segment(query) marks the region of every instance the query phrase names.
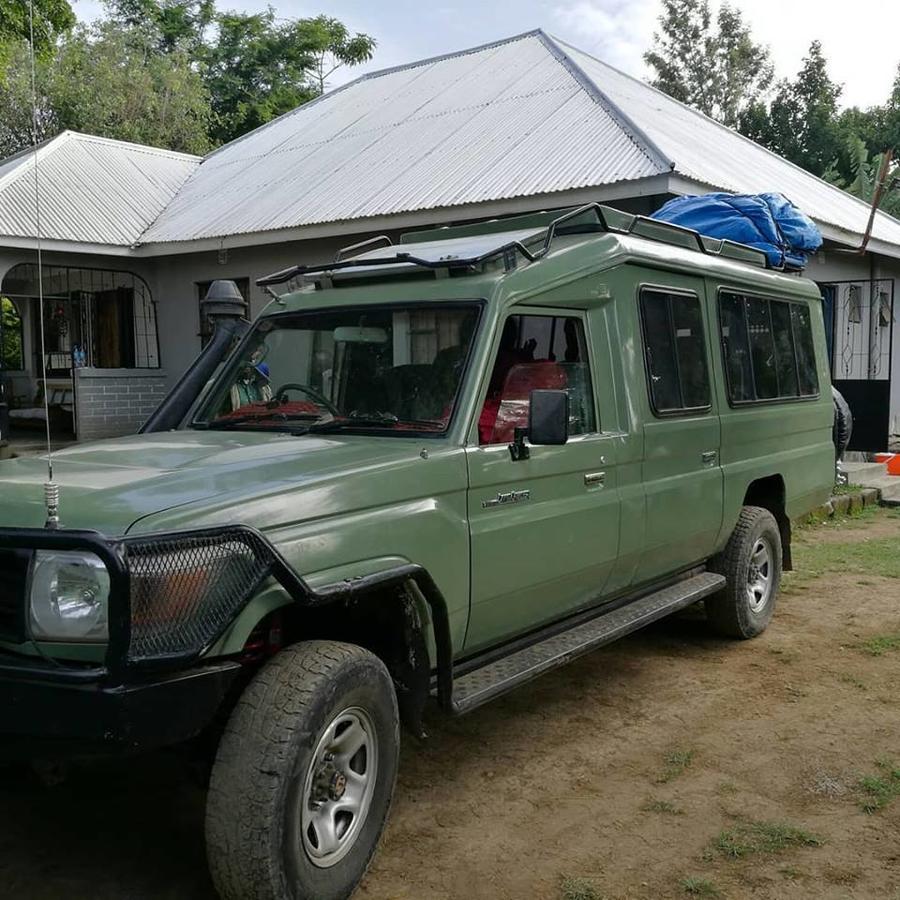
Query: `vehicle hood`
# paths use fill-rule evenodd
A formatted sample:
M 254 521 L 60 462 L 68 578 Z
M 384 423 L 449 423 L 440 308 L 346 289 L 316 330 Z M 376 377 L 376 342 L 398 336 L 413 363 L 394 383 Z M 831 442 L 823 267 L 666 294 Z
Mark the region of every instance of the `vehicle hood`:
M 54 479 L 60 488 L 60 517 L 62 528 L 96 530 L 110 536 L 120 536 L 131 530 L 146 530 L 137 524 L 164 511 L 185 510 L 179 519 L 200 524 L 240 522 L 263 528 L 278 526 L 278 521 L 249 521 L 243 512 L 253 507 L 255 520 L 268 513 L 288 515 L 270 499 L 292 497 L 314 485 L 324 489 L 315 494 L 331 508 L 366 503 L 358 485 L 380 469 L 412 466 L 419 457 L 422 444 L 411 438 L 350 435 L 293 435 L 252 432 L 194 431 L 187 430 L 133 436 L 71 447 L 53 454 Z M 0 527 L 43 527 L 46 517 L 42 487 L 47 479 L 47 462 L 45 456 L 0 461 Z M 296 521 L 321 511 L 291 509 L 288 517 Z M 386 479 L 379 479 L 383 493 Z

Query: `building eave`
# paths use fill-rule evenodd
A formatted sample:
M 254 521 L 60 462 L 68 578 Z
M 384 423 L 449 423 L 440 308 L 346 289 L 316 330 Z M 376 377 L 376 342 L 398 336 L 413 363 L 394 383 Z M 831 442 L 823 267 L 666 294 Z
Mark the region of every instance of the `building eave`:
M 533 195 L 447 207 L 434 208 L 369 218 L 361 218 L 301 226 L 293 228 L 198 239 L 190 241 L 142 244 L 135 248 L 134 256 L 153 257 L 291 243 L 342 236 L 404 230 L 533 212 L 536 208 L 552 209 L 592 202 L 603 202 L 663 194 L 667 192 L 668 175 L 662 174 L 647 178 L 539 195 Z

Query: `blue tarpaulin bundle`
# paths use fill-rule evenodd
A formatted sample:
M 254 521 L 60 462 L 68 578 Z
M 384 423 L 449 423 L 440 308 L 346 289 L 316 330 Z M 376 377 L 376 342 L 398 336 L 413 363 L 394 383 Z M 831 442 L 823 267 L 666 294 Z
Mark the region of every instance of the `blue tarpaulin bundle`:
M 804 268 L 808 254 L 816 251 L 822 245 L 822 236 L 816 224 L 778 192 L 755 195 L 740 195 L 725 193 L 711 193 L 699 196 L 682 196 L 671 200 L 653 214 L 653 218 L 690 228 L 706 236 L 739 242 L 765 251 L 769 264 L 775 267 Z

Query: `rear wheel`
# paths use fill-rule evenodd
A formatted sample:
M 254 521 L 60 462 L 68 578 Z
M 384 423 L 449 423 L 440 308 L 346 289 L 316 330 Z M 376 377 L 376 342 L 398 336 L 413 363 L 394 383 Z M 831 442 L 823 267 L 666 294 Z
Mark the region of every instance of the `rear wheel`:
M 757 636 L 767 627 L 773 615 L 782 572 L 782 555 L 781 538 L 777 522 L 768 510 L 758 507 L 747 506 L 743 508 L 735 528 L 724 550 L 711 563 L 711 569 L 725 576 L 727 584 L 722 591 L 706 600 L 707 617 L 712 624 L 722 635 L 746 639 Z
M 394 688 L 384 663 L 367 651 L 354 645 L 316 640 L 285 649 L 261 670 L 239 701 L 222 738 L 211 780 L 207 810 L 207 843 L 210 868 L 216 888 L 225 900 L 338 900 L 349 897 L 367 869 L 386 821 L 398 768 L 399 722 Z

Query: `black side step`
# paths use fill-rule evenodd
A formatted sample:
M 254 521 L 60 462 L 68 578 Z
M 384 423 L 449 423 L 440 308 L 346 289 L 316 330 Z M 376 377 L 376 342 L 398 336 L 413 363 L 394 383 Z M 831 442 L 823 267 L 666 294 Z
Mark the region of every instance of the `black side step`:
M 714 593 L 725 587 L 725 578 L 718 574 L 703 572 L 580 624 L 566 631 L 519 650 L 455 679 L 453 685 L 453 712 L 457 715 L 467 712 L 522 684 L 587 652 L 612 642 Z

